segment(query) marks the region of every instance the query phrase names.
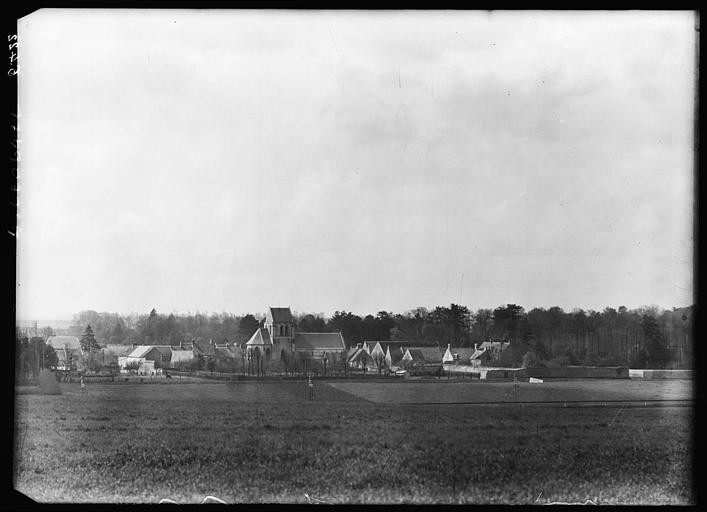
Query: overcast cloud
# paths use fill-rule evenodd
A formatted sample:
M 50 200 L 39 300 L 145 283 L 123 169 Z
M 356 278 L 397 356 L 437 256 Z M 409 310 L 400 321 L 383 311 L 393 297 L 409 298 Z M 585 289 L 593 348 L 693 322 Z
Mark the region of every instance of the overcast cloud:
M 122 312 L 218 311 L 259 312 L 272 305 L 328 314 L 342 308 L 361 314 L 459 302 L 473 309 L 511 303 L 531 307 L 682 306 L 692 303 L 694 24 L 693 13 L 396 12 L 315 12 L 42 10 L 18 21 L 21 149 L 18 236 L 18 316 L 27 319 L 65 318 L 82 309 Z

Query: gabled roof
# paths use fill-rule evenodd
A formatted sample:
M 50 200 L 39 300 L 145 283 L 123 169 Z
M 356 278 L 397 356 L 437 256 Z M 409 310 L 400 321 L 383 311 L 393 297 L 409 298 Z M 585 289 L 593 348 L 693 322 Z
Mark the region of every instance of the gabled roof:
M 415 362 L 436 363 L 441 363 L 443 356 L 444 352 L 436 347 L 409 347 L 409 351 Z
M 47 344 L 56 350 L 56 349 L 60 349 L 67 348 L 77 350 L 81 350 L 81 346 L 79 338 L 75 336 L 50 336 L 47 340 Z
M 477 348 L 473 353 L 470 359 L 479 359 L 481 355 L 486 353 L 486 349 L 484 348 Z
M 163 359 L 165 358 L 169 359 L 170 358 L 172 353 L 172 349 L 170 345 L 155 345 L 152 347 L 162 355 Z
M 345 350 L 346 347 L 341 333 L 301 333 L 297 332 L 294 339 L 295 345 L 295 350 Z
M 349 363 L 361 360 L 365 363 L 371 359 L 369 354 L 367 353 L 365 349 L 361 348 L 357 348 L 355 353 L 348 358 L 347 360 Z
M 382 358 L 385 357 L 385 352 L 382 347 L 380 343 L 381 342 L 376 342 L 372 349 L 371 348 L 370 354 L 373 358 L 380 357 Z
M 457 348 L 451 347 L 451 353 L 453 357 L 458 355 L 458 359 L 455 357 L 454 361 L 458 361 L 461 363 L 466 363 L 468 364 L 472 357 L 477 351 L 472 348 L 461 347 Z
M 273 345 L 268 330 L 264 328 L 258 328 L 255 332 L 250 339 L 246 344 L 247 346 L 268 345 Z
M 294 321 L 292 314 L 289 307 L 285 308 L 280 308 L 270 307 L 266 314 L 266 323 L 293 323 Z
M 132 345 L 112 344 L 107 344 L 104 348 L 105 352 L 110 352 L 116 355 L 120 356 L 127 355 L 132 349 Z
M 154 347 L 151 345 L 139 345 L 132 350 L 127 356 L 133 358 L 141 358 L 148 354 Z

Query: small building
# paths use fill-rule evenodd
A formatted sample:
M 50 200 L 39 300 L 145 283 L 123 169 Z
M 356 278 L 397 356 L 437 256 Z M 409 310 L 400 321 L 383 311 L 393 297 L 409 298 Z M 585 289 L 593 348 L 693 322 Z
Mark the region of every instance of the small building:
M 364 370 L 373 369 L 373 361 L 367 350 L 359 343 L 357 347 L 350 349 L 347 361 L 349 368 L 360 370 Z
M 76 369 L 76 363 L 83 353 L 79 338 L 75 336 L 50 336 L 47 340 L 46 344 L 54 349 L 58 359 L 57 366 L 57 370 L 62 370 L 67 371 Z
M 478 352 L 479 350 L 461 347 L 452 349 L 449 343 L 441 361 L 445 364 L 452 364 L 463 365 L 470 364 L 474 357 Z
M 137 345 L 127 356 L 119 357 L 118 363 L 122 371 L 125 370 L 126 366 L 131 365 L 137 362 L 141 366 L 156 368 L 162 368 L 169 367 L 171 358 L 171 346 L 167 345 Z M 147 364 L 145 361 L 151 361 Z

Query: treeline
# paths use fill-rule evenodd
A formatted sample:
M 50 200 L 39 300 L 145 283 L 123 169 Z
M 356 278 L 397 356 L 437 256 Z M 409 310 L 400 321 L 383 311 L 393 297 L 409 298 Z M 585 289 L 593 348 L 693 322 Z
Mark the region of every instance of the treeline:
M 374 315 L 361 316 L 345 311 L 337 311 L 330 319 L 310 314 L 295 314 L 297 329 L 303 332 L 342 332 L 348 346 L 352 346 L 364 340 L 404 340 L 413 345 L 472 347 L 485 341 L 510 341 L 512 350 L 506 351 L 509 365 L 519 366 L 525 357 L 534 364 L 560 364 L 623 365 L 634 367 L 689 367 L 692 355 L 692 319 L 694 307 L 665 310 L 654 307 L 646 307 L 630 310 L 624 307 L 606 308 L 602 312 L 578 309 L 568 312 L 558 307 L 525 310 L 521 305 L 509 304 L 492 309 L 469 310 L 466 306 L 451 304 L 447 307 L 419 308 L 397 314 L 381 311 Z M 210 314 L 164 315 L 153 309 L 148 315 L 124 315 L 84 311 L 74 316 L 70 333 L 80 337 L 87 325 L 91 326 L 99 344 L 162 343 L 177 344 L 181 341 L 200 340 L 245 343 L 265 319 L 251 314 L 240 316 L 228 313 Z

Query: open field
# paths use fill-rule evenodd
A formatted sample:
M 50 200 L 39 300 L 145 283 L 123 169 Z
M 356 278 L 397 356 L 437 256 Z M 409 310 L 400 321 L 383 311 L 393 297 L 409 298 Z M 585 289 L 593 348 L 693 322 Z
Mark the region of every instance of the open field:
M 485 382 L 453 379 L 449 380 L 442 379 L 438 382 L 333 382 L 329 385 L 375 403 L 462 402 L 494 402 L 513 401 L 513 382 Z M 655 400 L 659 399 L 676 400 L 693 398 L 693 380 L 656 381 L 616 380 L 578 380 L 546 381 L 541 384 L 522 382 L 518 383 L 520 390 L 519 401 L 640 400 Z
M 568 409 L 553 407 L 418 405 L 373 402 L 418 388 L 429 402 L 437 392 L 462 393 L 478 388 L 492 398 L 510 388 L 511 383 L 390 383 L 377 398 L 370 393 L 371 383 L 319 382 L 314 403 L 306 400 L 306 386 L 297 382 L 255 382 L 155 385 L 125 383 L 90 385 L 83 396 L 77 384 L 63 384 L 64 395 L 17 394 L 15 488 L 40 502 L 157 502 L 164 497 L 180 502 L 198 502 L 208 494 L 232 502 L 308 502 L 306 495 L 331 503 L 523 503 L 574 502 L 590 499 L 603 504 L 691 504 L 691 407 Z M 677 396 L 689 392 L 689 384 L 676 388 L 680 381 L 650 382 L 621 381 L 633 385 L 649 385 L 644 393 Z M 576 396 L 575 385 L 600 384 L 592 392 L 608 393 L 600 381 L 584 382 L 551 382 L 556 392 Z M 640 388 L 627 387 L 623 394 L 641 394 Z

